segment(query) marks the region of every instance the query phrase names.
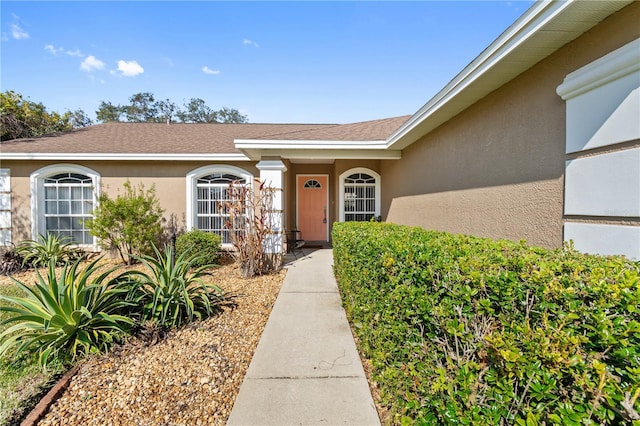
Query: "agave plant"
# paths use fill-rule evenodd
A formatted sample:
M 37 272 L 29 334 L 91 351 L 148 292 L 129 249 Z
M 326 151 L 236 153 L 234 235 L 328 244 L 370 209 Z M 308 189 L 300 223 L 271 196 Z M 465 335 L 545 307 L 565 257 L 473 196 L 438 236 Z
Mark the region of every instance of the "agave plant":
M 80 249 L 73 247 L 72 243 L 68 237 L 60 236 L 50 233 L 44 235 L 40 235 L 38 240 L 26 240 L 20 243 L 16 247 L 16 252 L 22 256 L 24 265 L 31 265 L 35 267 L 46 266 L 52 260 L 57 265 L 62 265 L 67 262 L 74 261 L 83 257 L 83 253 Z
M 118 334 L 128 333 L 134 321 L 119 313 L 132 304 L 123 297 L 129 289 L 125 280 L 120 276 L 107 281 L 108 276 L 117 268 L 110 268 L 98 274 L 100 257 L 82 268 L 80 259 L 65 265 L 57 277 L 55 259 L 49 259 L 47 276 L 37 271 L 37 281 L 34 286 L 29 286 L 13 278 L 13 282 L 24 292 L 25 297 L 19 297 L 0 295 L 0 300 L 9 303 L 0 305 L 0 310 L 14 314 L 0 324 L 13 324 L 0 334 L 0 357 L 12 349 L 16 349 L 16 355 L 27 349 L 38 349 L 40 364 L 45 366 L 52 356 L 57 356 L 65 361 L 74 360 L 76 356 L 105 351 Z
M 227 299 L 221 288 L 215 285 L 203 281 L 202 277 L 208 274 L 206 270 L 214 265 L 205 265 L 194 268 L 194 265 L 201 264 L 202 260 L 199 256 L 191 256 L 187 251 L 175 258 L 172 246 L 167 247 L 163 255 L 154 245 L 155 256 L 143 256 L 137 257 L 148 273 L 141 271 L 128 271 L 123 274 L 135 278 L 137 285 L 135 291 L 130 293 L 129 300 L 142 307 L 141 322 L 154 321 L 161 327 L 177 327 L 184 323 L 209 316 L 215 312 Z

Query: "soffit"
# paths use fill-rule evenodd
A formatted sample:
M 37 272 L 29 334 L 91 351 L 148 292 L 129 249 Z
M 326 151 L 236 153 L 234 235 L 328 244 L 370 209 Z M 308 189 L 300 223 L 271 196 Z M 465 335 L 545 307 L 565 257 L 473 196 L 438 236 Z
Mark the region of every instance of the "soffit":
M 393 134 L 389 137 L 387 147 L 394 149 L 403 149 L 517 76 L 596 25 L 610 15 L 629 4 L 633 0 L 609 1 L 570 1 L 542 1 L 535 4 L 437 94 Z

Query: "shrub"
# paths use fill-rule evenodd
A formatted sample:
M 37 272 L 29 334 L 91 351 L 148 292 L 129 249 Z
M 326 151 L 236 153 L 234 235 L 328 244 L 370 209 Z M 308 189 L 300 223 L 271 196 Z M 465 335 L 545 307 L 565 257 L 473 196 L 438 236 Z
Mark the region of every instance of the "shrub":
M 133 264 L 137 256 L 153 253 L 152 246 L 158 239 L 162 232 L 161 222 L 163 211 L 155 193 L 155 185 L 146 191 L 142 183 L 137 187 L 133 187 L 127 180 L 124 184 L 124 194 L 118 194 L 116 198 L 112 199 L 105 193 L 100 193 L 98 206 L 93 210 L 93 217 L 86 221 L 86 225 L 93 235 L 99 238 L 104 248 L 116 250 L 121 260 L 126 264 Z
M 193 267 L 199 267 L 216 263 L 220 255 L 221 248 L 221 239 L 219 235 L 212 233 L 194 229 L 178 236 L 176 240 L 176 256 L 179 256 L 186 252 L 188 256 L 199 258 L 193 260 Z
M 364 354 L 372 362 L 374 380 L 380 384 L 383 403 L 389 406 L 396 423 L 444 424 L 567 424 L 638 424 L 640 407 L 640 264 L 620 257 L 604 257 L 580 254 L 570 248 L 549 250 L 506 241 L 497 241 L 380 223 L 338 223 L 333 228 L 334 265 L 344 304 Z
M 27 349 L 34 348 L 38 350 L 40 363 L 44 365 L 54 356 L 67 361 L 74 360 L 77 356 L 106 350 L 116 334 L 126 333 L 133 324 L 132 320 L 117 313 L 131 304 L 123 299 L 128 287 L 119 278 L 110 280 L 106 279 L 114 270 L 113 268 L 95 275 L 99 271 L 98 258 L 81 269 L 81 261 L 77 260 L 73 263 L 65 265 L 57 277 L 55 268 L 57 263 L 52 258 L 48 264 L 48 274 L 44 276 L 37 272 L 38 282 L 33 286 L 28 286 L 17 280 L 13 280 L 24 293 L 24 297 L 0 295 L 0 300 L 10 303 L 10 305 L 0 305 L 0 311 L 14 314 L 0 324 L 13 324 L 0 334 L 0 355 L 6 354 L 8 350 L 16 349 L 16 355 Z
M 173 249 L 169 246 L 163 255 L 154 245 L 155 256 L 143 256 L 138 258 L 147 271 L 129 271 L 121 274 L 137 281 L 130 293 L 128 299 L 134 304 L 141 307 L 140 322 L 155 321 L 160 327 L 176 327 L 188 322 L 208 316 L 214 313 L 226 300 L 224 293 L 218 286 L 204 282 L 201 278 L 207 274 L 206 270 L 213 265 L 205 265 L 195 269 L 194 264 L 201 261 L 198 256 L 190 256 L 188 252 L 184 252 L 174 259 Z
M 229 230 L 230 239 L 234 249 L 231 253 L 239 265 L 243 278 L 272 273 L 280 268 L 282 259 L 280 253 L 266 253 L 265 248 L 267 241 L 267 237 L 271 234 L 273 226 L 272 221 L 274 217 L 273 210 L 273 199 L 276 190 L 256 179 L 255 183 L 259 186 L 257 192 L 251 185 L 239 185 L 232 182 L 229 186 L 229 197 L 231 201 L 226 203 L 223 207 L 230 216 L 225 227 Z
M 0 275 L 10 275 L 20 271 L 24 269 L 24 258 L 15 249 L 4 251 L 0 260 Z
M 65 263 L 75 261 L 83 257 L 83 251 L 73 246 L 69 238 L 56 235 L 48 232 L 46 235 L 40 235 L 38 240 L 26 240 L 18 244 L 15 249 L 18 254 L 22 256 L 24 266 L 29 266 L 40 267 L 48 265 L 52 261 L 58 266 L 65 264 Z

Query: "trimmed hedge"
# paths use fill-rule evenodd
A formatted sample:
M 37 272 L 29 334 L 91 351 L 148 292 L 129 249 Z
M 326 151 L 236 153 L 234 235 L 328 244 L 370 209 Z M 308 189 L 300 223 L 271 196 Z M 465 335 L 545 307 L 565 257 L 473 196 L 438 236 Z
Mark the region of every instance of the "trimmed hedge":
M 412 424 L 511 424 L 524 425 L 547 424 L 583 425 L 592 424 L 640 424 L 640 264 L 620 257 L 605 257 L 581 254 L 570 248 L 551 250 L 505 241 L 498 241 L 380 223 L 335 223 L 333 229 L 334 267 L 345 307 L 364 356 L 372 362 L 374 380 L 379 384 L 383 402 L 391 409 L 393 423 Z

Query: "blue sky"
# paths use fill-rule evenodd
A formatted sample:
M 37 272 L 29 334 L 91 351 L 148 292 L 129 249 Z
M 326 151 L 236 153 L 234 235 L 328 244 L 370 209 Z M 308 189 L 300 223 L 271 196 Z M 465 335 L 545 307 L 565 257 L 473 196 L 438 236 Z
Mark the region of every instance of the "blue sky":
M 532 1 L 296 2 L 226 2 L 212 1 L 178 2 L 163 1 L 105 2 L 82 1 L 56 2 L 4 1 L 0 2 L 1 46 L 1 90 L 15 90 L 54 111 L 82 109 L 93 118 L 100 101 L 125 104 L 133 93 L 150 92 L 160 99 L 169 99 L 180 106 L 189 98 L 202 98 L 211 108 L 232 107 L 247 115 L 250 122 L 295 123 L 347 123 L 414 113 L 531 6 Z

